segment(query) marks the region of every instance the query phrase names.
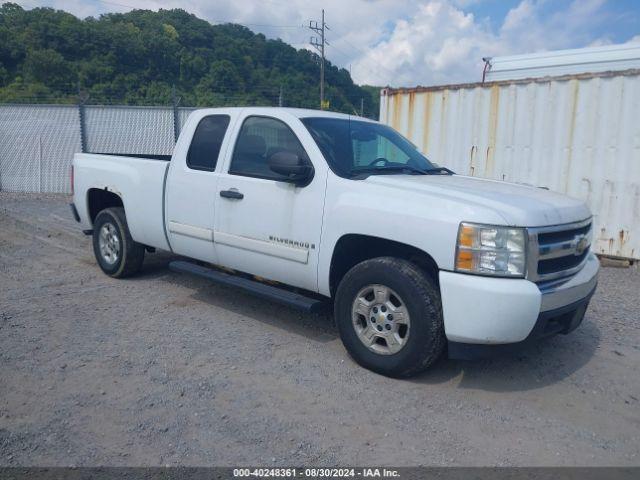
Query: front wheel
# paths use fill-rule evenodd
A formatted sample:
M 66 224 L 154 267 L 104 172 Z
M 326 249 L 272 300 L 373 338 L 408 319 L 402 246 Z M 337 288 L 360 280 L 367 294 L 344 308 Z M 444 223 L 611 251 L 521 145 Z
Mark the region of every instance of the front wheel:
M 94 222 L 93 241 L 94 254 L 101 269 L 108 275 L 115 278 L 121 278 L 133 275 L 141 269 L 144 258 L 145 249 L 143 245 L 138 243 L 133 240 L 129 231 L 124 210 L 121 206 L 105 209 L 99 212 Z
M 366 368 L 381 374 L 394 377 L 408 377 L 423 370 L 436 361 L 443 351 L 445 342 L 440 296 L 431 279 L 414 264 L 403 259 L 388 257 L 381 257 L 364 261 L 351 269 L 341 281 L 336 292 L 335 317 L 342 341 L 349 353 L 355 361 Z

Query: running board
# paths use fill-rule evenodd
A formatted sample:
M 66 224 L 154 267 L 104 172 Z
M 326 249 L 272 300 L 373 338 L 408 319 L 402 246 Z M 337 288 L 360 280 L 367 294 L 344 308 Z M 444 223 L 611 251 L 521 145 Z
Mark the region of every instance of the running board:
M 307 312 L 317 312 L 321 310 L 326 306 L 326 302 L 318 299 L 306 296 L 287 290 L 242 277 L 233 275 L 185 261 L 173 261 L 169 263 L 169 268 L 173 271 L 181 273 L 189 273 L 209 280 L 219 284 L 236 287 L 256 296 L 282 304 Z

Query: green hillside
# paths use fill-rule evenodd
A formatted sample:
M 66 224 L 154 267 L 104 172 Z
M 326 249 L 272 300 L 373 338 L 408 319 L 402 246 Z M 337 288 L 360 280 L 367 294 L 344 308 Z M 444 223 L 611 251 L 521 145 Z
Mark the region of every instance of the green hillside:
M 319 103 L 319 65 L 317 55 L 306 50 L 298 50 L 279 40 L 273 40 L 237 24 L 213 25 L 180 9 L 153 11 L 142 10 L 91 17 L 82 20 L 66 12 L 47 8 L 24 9 L 16 4 L 6 3 L 0 7 L 0 103 L 69 103 L 78 101 L 79 92 L 89 97 L 89 103 L 144 105 L 171 103 L 173 86 L 183 106 L 264 105 L 277 105 L 281 89 L 285 106 L 317 108 Z M 355 85 L 347 71 L 328 62 L 326 66 L 326 95 L 332 111 L 359 112 L 364 97 L 364 115 L 377 117 L 378 99 L 376 90 Z

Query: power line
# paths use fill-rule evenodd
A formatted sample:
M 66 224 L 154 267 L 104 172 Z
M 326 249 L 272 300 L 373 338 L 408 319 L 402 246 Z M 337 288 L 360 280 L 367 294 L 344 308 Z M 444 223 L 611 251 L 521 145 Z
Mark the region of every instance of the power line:
M 384 78 L 379 73 L 372 69 L 367 67 L 362 67 L 366 70 L 371 73 L 380 80 L 383 80 L 382 83 L 388 84 L 389 82 L 384 81 Z M 330 46 L 337 51 L 347 58 L 351 57 L 346 53 L 343 51 L 339 49 L 334 45 L 332 44 L 333 45 L 328 45 Z M 349 72 L 349 73 L 351 77 L 351 72 Z
M 345 34 L 345 36 L 340 37 L 340 41 L 347 43 L 350 47 L 357 51 L 364 57 L 361 58 L 365 61 L 369 61 L 370 65 L 375 63 L 375 66 L 384 70 L 389 74 L 389 79 L 393 79 L 397 73 L 386 67 L 379 62 L 367 56 L 367 53 L 360 48 L 355 45 L 347 39 Z M 348 31 L 352 27 L 338 20 L 331 21 L 340 26 L 344 27 Z M 369 69 L 366 70 L 372 73 L 374 72 Z M 349 55 L 343 53 L 347 57 Z M 385 83 L 391 83 L 390 81 Z M 336 46 L 332 45 L 334 48 Z

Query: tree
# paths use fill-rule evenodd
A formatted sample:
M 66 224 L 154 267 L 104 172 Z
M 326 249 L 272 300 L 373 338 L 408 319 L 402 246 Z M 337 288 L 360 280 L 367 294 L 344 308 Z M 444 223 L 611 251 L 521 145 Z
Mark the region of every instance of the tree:
M 251 105 L 276 105 L 280 88 L 284 89 L 285 105 L 318 108 L 318 56 L 307 50 L 298 50 L 280 40 L 269 39 L 242 26 L 233 24 L 213 25 L 181 9 L 152 11 L 140 10 L 79 19 L 66 12 L 49 8 L 24 9 L 14 3 L 5 3 L 0 8 L 0 102 L 31 101 L 41 98 L 49 102 L 70 102 L 76 96 L 79 88 L 90 93 L 89 102 L 131 104 L 170 103 L 172 86 L 176 88 L 184 106 Z M 365 98 L 366 113 L 373 113 L 378 96 L 354 84 L 347 71 L 326 63 L 327 94 L 332 109 L 352 113 L 360 110 L 360 99 Z
M 72 85 L 77 76 L 70 63 L 66 61 L 62 55 L 56 51 L 51 49 L 44 49 L 40 50 L 28 50 L 24 61 L 22 65 L 22 69 L 24 80 L 28 83 L 39 83 L 53 85 L 51 86 L 65 87 Z

